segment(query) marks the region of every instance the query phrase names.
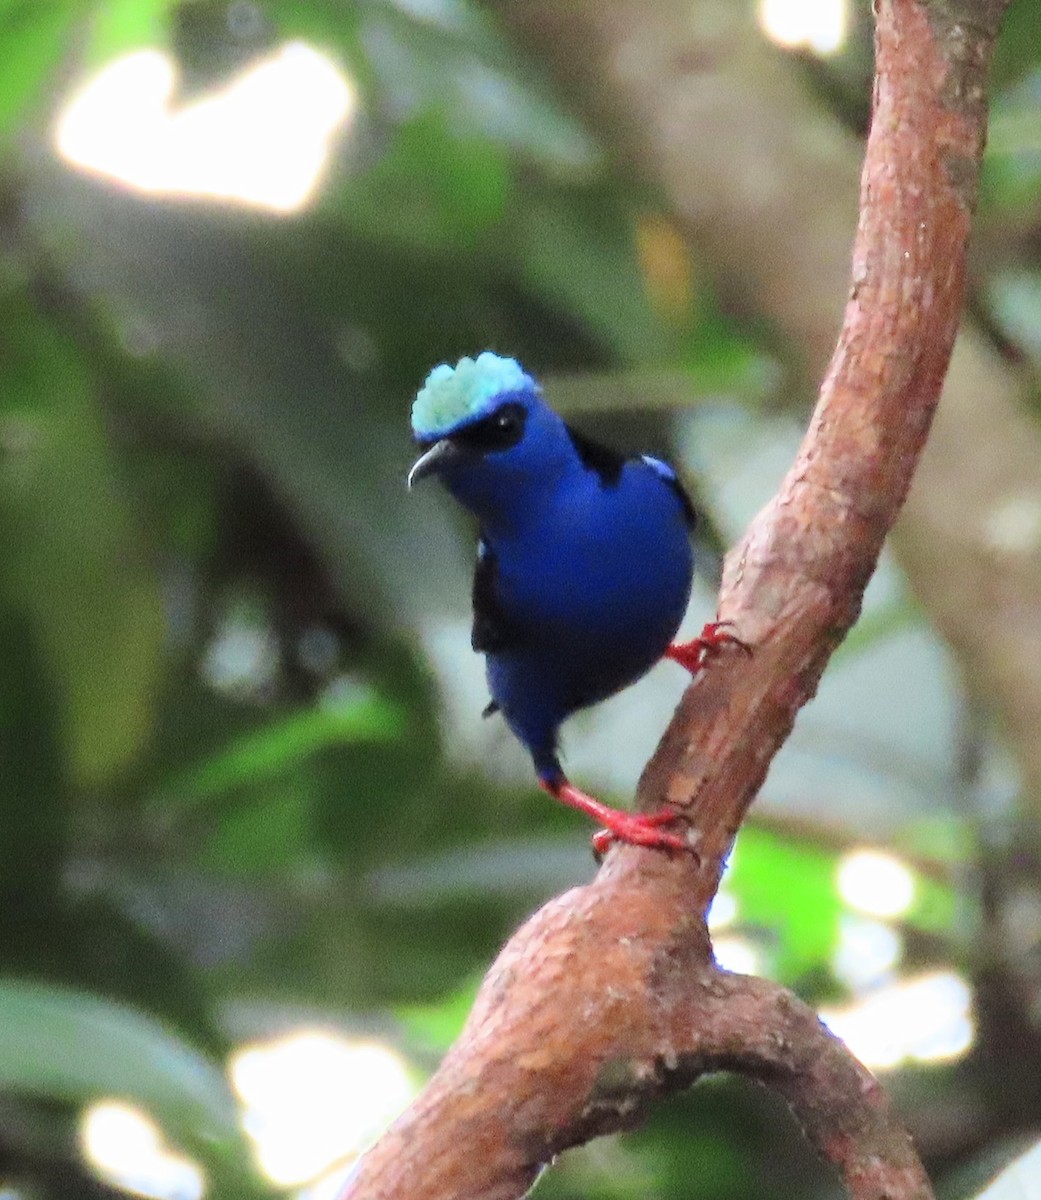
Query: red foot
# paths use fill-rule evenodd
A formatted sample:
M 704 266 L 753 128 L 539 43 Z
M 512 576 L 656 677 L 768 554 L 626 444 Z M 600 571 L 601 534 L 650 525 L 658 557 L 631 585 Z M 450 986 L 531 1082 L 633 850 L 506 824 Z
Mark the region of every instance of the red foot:
M 653 848 L 680 850 L 693 853 L 692 848 L 682 837 L 662 831 L 659 827 L 677 819 L 677 813 L 665 809 L 653 813 L 637 814 L 616 810 L 609 810 L 614 814 L 611 825 L 594 833 L 591 839 L 594 853 L 599 861 L 615 841 Z
M 701 671 L 728 646 L 733 646 L 748 656 L 752 653 L 751 647 L 729 631 L 730 621 L 707 623 L 699 636 L 687 643 L 670 645 L 663 656 L 677 662 L 696 676 Z
M 611 808 L 576 788 L 566 778 L 555 782 L 539 779 L 539 786 L 556 799 L 589 815 L 607 827 L 593 835 L 593 849 L 599 858 L 615 840 L 647 847 L 691 852 L 691 848 L 681 836 L 663 831 L 660 827 L 677 819 L 677 814 L 669 810 L 662 810 L 651 814 L 631 813 Z

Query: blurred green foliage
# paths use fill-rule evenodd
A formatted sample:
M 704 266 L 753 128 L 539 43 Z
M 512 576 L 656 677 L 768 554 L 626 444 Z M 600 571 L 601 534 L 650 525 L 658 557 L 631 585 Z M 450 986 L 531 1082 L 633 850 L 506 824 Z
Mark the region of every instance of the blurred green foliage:
M 320 1011 L 350 1027 L 370 1021 L 426 1069 L 459 1029 L 483 967 L 503 938 L 543 898 L 591 874 L 584 827 L 534 794 L 520 755 L 478 717 L 480 679 L 465 636 L 472 532 L 434 491 L 406 495 L 408 402 L 431 364 L 488 346 L 517 354 L 566 410 L 599 409 L 608 438 L 669 454 L 699 474 L 707 573 L 722 541 L 771 492 L 799 428 L 780 403 L 785 364 L 725 312 L 652 191 L 613 169 L 611 156 L 477 4 L 464 0 L 261 0 L 251 4 L 195 0 L 0 1 L 0 1093 L 0 1184 L 28 1197 L 101 1195 L 71 1136 L 82 1105 L 109 1094 L 139 1101 L 207 1170 L 215 1196 L 268 1195 L 238 1124 L 222 1065 L 238 1036 L 234 1011 Z M 768 824 L 745 832 L 727 886 L 736 898 L 735 931 L 760 940 L 771 972 L 815 997 L 844 995 L 831 967 L 845 908 L 834 883 L 837 859 L 854 842 L 884 838 L 915 858 L 921 903 L 903 922 L 912 960 L 969 965 L 975 910 L 956 861 L 975 825 L 952 795 L 961 701 L 928 624 L 887 562 L 858 628 L 767 789 Z M 151 201 L 62 166 L 49 146 L 54 119 L 73 79 L 143 45 L 176 51 L 190 98 L 292 37 L 324 49 L 351 75 L 361 104 L 316 205 L 289 219 L 203 202 Z M 547 1197 L 812 1195 L 824 1186 L 768 1098 L 716 1082 L 657 1113 L 645 1133 L 578 1152 L 540 1185 Z M 1035 248 L 1041 177 L 1041 34 L 1035 5 L 1017 3 L 1003 54 L 981 224 L 986 238 L 1018 246 L 980 288 L 1001 334 L 1036 364 L 1041 274 Z M 577 762 L 594 727 L 622 731 L 595 763 L 603 789 L 625 795 L 680 689 L 677 677 L 661 673 L 571 735 Z M 905 661 L 917 663 L 903 703 L 880 699 Z

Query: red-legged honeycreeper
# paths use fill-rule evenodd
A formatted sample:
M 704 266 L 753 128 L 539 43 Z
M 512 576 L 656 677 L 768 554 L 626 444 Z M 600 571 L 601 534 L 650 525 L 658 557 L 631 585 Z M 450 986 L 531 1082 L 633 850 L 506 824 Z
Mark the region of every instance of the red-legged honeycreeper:
M 650 456 L 628 458 L 573 431 L 543 400 L 539 386 L 514 360 L 488 352 L 434 367 L 416 397 L 411 416 L 413 434 L 423 451 L 408 475 L 408 486 L 436 474 L 454 497 L 478 519 L 480 532 L 473 588 L 472 649 L 484 653 L 491 700 L 485 715 L 498 711 L 532 757 L 540 786 L 558 799 L 589 814 L 606 828 L 593 838 L 598 853 L 615 839 L 646 846 L 688 850 L 687 842 L 661 827 L 676 818 L 672 810 L 640 815 L 612 809 L 574 787 L 565 776 L 557 752 L 559 726 L 574 711 L 595 704 L 635 682 L 665 655 L 698 672 L 721 645 L 742 643 L 713 623 L 687 645 L 670 644 L 685 613 L 691 589 L 693 506 L 670 466 Z

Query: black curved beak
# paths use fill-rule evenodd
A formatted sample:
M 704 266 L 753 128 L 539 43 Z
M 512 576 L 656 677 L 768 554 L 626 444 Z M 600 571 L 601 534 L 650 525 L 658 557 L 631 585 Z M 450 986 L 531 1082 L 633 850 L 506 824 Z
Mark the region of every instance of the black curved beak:
M 464 451 L 448 437 L 433 443 L 416 461 L 407 475 L 407 485 L 410 490 L 416 482 L 430 475 L 438 473 L 449 463 L 459 459 Z

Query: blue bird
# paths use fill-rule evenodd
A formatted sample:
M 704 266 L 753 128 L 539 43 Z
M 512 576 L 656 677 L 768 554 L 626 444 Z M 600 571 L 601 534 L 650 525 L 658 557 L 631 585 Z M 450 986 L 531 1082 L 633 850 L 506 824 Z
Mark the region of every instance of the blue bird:
M 718 624 L 707 624 L 700 637 L 684 645 L 671 644 L 688 604 L 694 567 L 690 534 L 696 520 L 692 504 L 670 466 L 650 456 L 627 458 L 573 431 L 543 400 L 539 386 L 514 360 L 488 353 L 435 367 L 416 396 L 411 416 L 413 434 L 423 451 L 408 475 L 408 486 L 434 474 L 477 520 L 480 532 L 473 588 L 472 649 L 484 654 L 491 701 L 484 715 L 498 712 L 531 755 L 540 786 L 554 797 L 590 815 L 606 828 L 594 836 L 594 848 L 600 853 L 615 839 L 640 845 L 685 850 L 687 842 L 662 828 L 676 817 L 671 810 L 642 815 L 613 809 L 574 787 L 563 772 L 558 755 L 558 731 L 565 718 L 630 686 L 665 655 L 697 673 L 723 644 L 742 644 Z

